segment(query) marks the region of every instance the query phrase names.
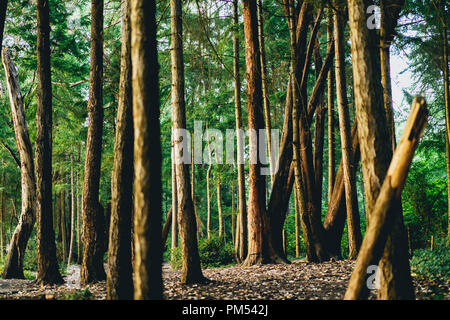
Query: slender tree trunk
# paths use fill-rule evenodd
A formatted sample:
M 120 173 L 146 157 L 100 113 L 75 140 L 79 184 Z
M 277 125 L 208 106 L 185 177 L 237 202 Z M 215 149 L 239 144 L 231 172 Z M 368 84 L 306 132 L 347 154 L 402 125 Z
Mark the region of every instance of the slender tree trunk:
M 360 225 L 356 185 L 356 168 L 353 157 L 350 127 L 350 119 L 347 92 L 345 68 L 344 40 L 343 15 L 342 11 L 336 11 L 333 18 L 335 46 L 335 64 L 336 86 L 337 99 L 342 153 L 343 172 L 347 215 L 348 236 L 349 252 L 348 259 L 352 260 L 356 259 L 362 240 Z
M 36 4 L 37 12 L 37 66 L 38 88 L 36 118 L 36 190 L 37 241 L 36 243 L 37 251 L 37 264 L 38 268 L 37 281 L 43 284 L 51 284 L 64 283 L 59 271 L 56 254 L 56 247 L 53 227 L 52 204 L 52 96 L 51 73 L 50 38 L 50 12 L 48 0 L 38 0 Z
M 296 254 L 297 259 L 300 255 L 300 215 L 298 207 L 298 203 L 297 198 L 295 192 L 294 195 L 294 203 L 295 223 L 295 234 Z
M 102 144 L 103 120 L 103 16 L 104 5 L 103 0 L 91 0 L 91 57 L 89 98 L 88 105 L 88 114 L 89 120 L 88 133 L 86 145 L 86 155 L 82 207 L 83 229 L 83 258 L 81 268 L 81 283 L 85 284 L 107 279 L 103 264 L 104 248 L 104 211 L 99 201 L 99 191 Z
M 234 71 L 235 115 L 236 120 L 237 142 L 237 152 L 238 192 L 237 201 L 238 199 L 239 215 L 238 223 L 239 227 L 239 258 L 242 262 L 246 258 L 247 254 L 247 209 L 246 204 L 245 183 L 244 154 L 242 136 L 242 121 L 241 98 L 241 86 L 239 60 L 239 32 L 238 28 L 239 24 L 238 7 L 238 0 L 233 0 L 233 21 L 235 30 L 233 34 L 233 50 L 234 54 L 233 59 Z
M 231 230 L 232 234 L 232 242 L 234 248 L 236 241 L 235 224 L 236 226 L 235 217 L 235 196 L 234 187 L 234 183 L 232 182 L 231 186 L 232 204 L 231 206 L 232 208 L 231 216 L 232 220 Z
M 175 142 L 175 159 L 181 159 L 175 165 L 177 180 L 178 211 L 178 221 L 180 232 L 182 259 L 181 282 L 185 284 L 203 282 L 205 281 L 201 268 L 197 242 L 197 224 L 191 196 L 189 177 L 188 165 L 181 162 L 183 147 L 186 142 L 181 143 L 181 137 L 176 137 Z M 174 129 L 186 129 L 184 74 L 183 49 L 182 26 L 181 16 L 182 14 L 182 2 L 179 0 L 170 0 L 171 12 L 171 42 L 172 80 L 172 120 Z
M 72 260 L 73 246 L 74 239 L 75 225 L 75 217 L 76 213 L 75 202 L 75 197 L 74 178 L 73 159 L 73 155 L 71 155 L 71 177 L 70 175 L 71 181 L 71 194 L 70 192 L 71 199 L 70 222 L 71 220 L 70 227 L 70 240 L 69 245 L 68 264 L 68 268 L 70 265 Z
M 381 185 L 385 177 L 392 155 L 392 145 L 391 140 L 385 140 L 389 135 L 386 114 L 382 98 L 383 94 L 381 85 L 380 62 L 376 32 L 367 30 L 366 17 L 366 3 L 362 0 L 348 0 L 349 9 L 351 48 L 355 94 L 356 114 L 358 125 L 358 132 L 361 149 L 362 168 L 364 180 L 364 187 L 369 229 L 376 200 L 380 192 Z M 386 255 L 380 261 L 382 276 L 386 279 L 390 278 L 389 282 L 385 281 L 380 288 L 380 291 L 389 292 L 385 299 L 414 299 L 414 290 L 411 279 L 409 261 L 407 257 L 407 240 L 404 236 L 401 210 L 394 211 L 395 215 L 393 228 L 398 235 L 395 241 L 387 241 L 384 253 L 394 252 L 388 246 L 398 246 L 397 257 Z
M 177 190 L 177 180 L 175 168 L 174 142 L 172 139 L 172 166 L 171 170 L 172 188 L 172 221 L 176 223 L 172 223 L 171 234 L 171 248 L 172 250 L 178 247 L 178 225 L 177 221 L 178 221 L 177 215 L 178 211 Z
M 208 141 L 208 157 L 209 162 L 207 171 L 206 176 L 207 197 L 207 238 L 210 239 L 211 237 L 211 217 L 212 219 L 211 212 L 211 193 L 210 188 L 211 182 L 210 184 L 211 177 L 212 163 L 210 145 L 209 136 L 207 137 Z
M 133 108 L 134 142 L 134 193 L 135 197 L 134 210 L 134 299 L 162 299 L 163 284 L 162 279 L 162 196 L 161 173 L 162 158 L 161 149 L 158 70 L 156 31 L 156 1 L 140 0 L 131 2 L 130 20 L 131 24 L 131 49 Z
M 221 193 L 221 186 L 220 181 L 217 181 L 216 187 L 217 193 L 217 201 L 218 211 L 219 229 L 219 238 L 222 238 L 224 234 L 223 214 L 222 206 Z
M 21 168 L 22 204 L 22 209 L 19 221 L 13 234 L 8 247 L 8 254 L 6 259 L 2 276 L 4 279 L 13 278 L 24 278 L 23 269 L 23 261 L 27 244 L 34 226 L 35 221 L 36 181 L 34 169 L 33 153 L 28 131 L 23 104 L 23 99 L 20 90 L 17 70 L 11 58 L 11 53 L 6 50 L 2 50 L 2 60 L 5 70 L 6 82 L 11 106 L 11 110 L 17 146 L 20 158 Z
M 122 6 L 123 17 L 122 26 L 121 64 L 117 118 L 117 126 L 115 139 L 114 162 L 112 177 L 112 193 L 108 256 L 107 293 L 107 299 L 116 300 L 132 299 L 134 290 L 133 285 L 131 254 L 131 234 L 133 199 L 133 181 L 129 178 L 134 175 L 133 164 L 133 117 L 132 86 L 131 47 L 130 1 L 126 0 Z
M 335 137 L 334 132 L 335 128 L 334 113 L 334 74 L 332 66 L 328 73 L 328 110 L 327 108 L 328 116 L 328 203 L 330 203 L 335 179 Z M 329 50 L 334 40 L 333 37 L 333 13 L 332 8 L 328 9 L 327 26 L 327 42 L 328 40 L 327 49 Z
M 274 168 L 273 163 L 274 159 L 272 157 L 271 123 L 270 102 L 268 90 L 267 79 L 266 57 L 265 52 L 264 29 L 264 23 L 262 9 L 262 0 L 257 0 L 258 27 L 258 36 L 260 47 L 261 72 L 262 86 L 265 126 L 267 134 L 266 138 L 267 144 L 269 162 L 270 170 L 270 175 L 271 185 L 273 185 L 274 175 Z
M 77 264 L 81 265 L 82 261 L 82 240 L 81 233 L 82 229 L 81 222 L 81 211 L 82 195 L 79 189 L 78 189 L 77 196 Z M 79 187 L 79 176 L 77 173 L 77 188 L 80 188 Z

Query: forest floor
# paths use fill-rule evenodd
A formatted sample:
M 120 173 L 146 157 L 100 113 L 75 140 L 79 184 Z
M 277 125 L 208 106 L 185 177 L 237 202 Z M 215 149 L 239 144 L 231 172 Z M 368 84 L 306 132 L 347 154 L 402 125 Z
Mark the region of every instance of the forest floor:
M 289 300 L 329 300 L 342 299 L 354 265 L 354 261 L 342 261 L 319 263 L 307 263 L 301 260 L 294 260 L 290 265 L 266 265 L 243 268 L 236 266 L 203 270 L 204 275 L 211 281 L 207 284 L 191 285 L 183 285 L 179 283 L 180 271 L 172 271 L 168 265 L 163 266 L 164 290 L 164 298 L 171 300 L 216 300 Z M 0 279 L 0 299 L 88 299 L 102 300 L 106 298 L 106 291 L 105 282 L 84 286 L 79 285 L 79 265 L 72 265 L 68 271 L 64 285 L 41 287 L 32 280 L 6 280 Z M 420 300 L 441 299 L 450 300 L 450 281 L 434 281 L 412 274 L 416 291 L 416 298 Z M 371 291 L 371 299 L 375 298 L 375 292 Z

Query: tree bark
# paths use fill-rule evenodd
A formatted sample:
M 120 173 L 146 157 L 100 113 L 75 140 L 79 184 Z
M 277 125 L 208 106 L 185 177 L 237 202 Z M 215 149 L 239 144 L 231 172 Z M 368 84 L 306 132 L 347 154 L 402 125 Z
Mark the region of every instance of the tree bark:
M 237 136 L 237 152 L 238 192 L 237 200 L 238 200 L 239 217 L 238 221 L 239 229 L 239 254 L 238 254 L 240 261 L 244 261 L 247 255 L 247 209 L 246 202 L 245 179 L 244 158 L 242 140 L 242 127 L 241 92 L 241 86 L 239 60 L 239 29 L 238 2 L 237 0 L 233 0 L 233 21 L 234 25 L 233 42 L 233 53 L 234 77 L 235 117 Z
M 36 152 L 36 206 L 37 228 L 37 239 L 36 243 L 37 253 L 37 281 L 43 284 L 55 284 L 64 283 L 59 271 L 56 253 L 55 237 L 53 227 L 52 202 L 52 96 L 51 73 L 50 38 L 50 12 L 48 0 L 38 0 L 36 5 L 37 11 L 37 66 L 38 88 L 36 118 L 36 129 L 37 127 L 35 148 Z
M 156 31 L 156 1 L 140 0 L 131 2 L 130 20 L 131 24 L 131 52 L 133 107 L 134 145 L 134 193 L 135 197 L 134 208 L 134 299 L 138 300 L 149 299 L 162 299 L 163 284 L 162 279 L 162 195 L 161 172 L 162 158 L 161 149 L 158 70 Z
M 177 222 L 178 220 L 177 215 L 178 217 L 178 212 L 177 189 L 177 179 L 176 175 L 175 166 L 174 142 L 172 139 L 172 160 L 171 158 L 172 164 L 171 170 L 172 188 L 172 221 Z M 172 223 L 171 232 L 171 248 L 172 250 L 178 247 L 178 223 Z
M 105 280 L 106 276 L 103 263 L 104 249 L 104 214 L 102 206 L 99 202 L 99 191 L 102 144 L 103 120 L 103 37 L 103 13 L 104 5 L 103 0 L 91 0 L 91 51 L 88 111 L 89 122 L 86 146 L 86 155 L 82 207 L 83 229 L 83 258 L 81 268 L 81 283 L 85 284 L 93 282 Z
M 112 192 L 108 255 L 107 296 L 108 300 L 127 300 L 132 299 L 134 290 L 133 285 L 131 254 L 131 234 L 133 199 L 133 181 L 129 178 L 134 175 L 133 160 L 133 129 L 132 73 L 131 58 L 131 37 L 130 14 L 130 0 L 123 1 L 122 10 L 123 14 L 120 75 L 116 133 L 114 151 L 114 164 L 112 176 Z
M 349 9 L 351 48 L 355 94 L 356 114 L 358 125 L 358 132 L 360 143 L 365 196 L 366 202 L 367 224 L 370 229 L 372 214 L 381 186 L 386 174 L 388 165 L 392 157 L 392 145 L 390 139 L 386 140 L 389 135 L 386 114 L 382 98 L 383 94 L 381 85 L 380 60 L 376 32 L 367 30 L 366 17 L 366 2 L 362 0 L 348 0 Z M 401 210 L 395 212 L 396 217 L 393 221 L 397 236 L 391 241 L 387 241 L 385 250 L 386 256 L 380 261 L 380 266 L 384 279 L 391 279 L 384 282 L 381 291 L 390 290 L 388 299 L 409 299 L 414 297 L 414 291 L 410 274 L 406 239 L 403 235 L 404 229 Z M 394 252 L 390 246 L 396 246 L 397 254 L 394 258 L 389 252 Z
M 357 299 L 363 297 L 367 292 L 366 284 L 367 270 L 368 266 L 376 264 L 382 257 L 385 254 L 383 250 L 389 240 L 390 229 L 396 229 L 396 225 L 395 220 L 399 217 L 398 212 L 400 203 L 399 199 L 406 180 L 413 156 L 425 127 L 428 119 L 428 111 L 424 99 L 419 97 L 414 100 L 410 117 L 407 122 L 401 139 L 398 147 L 395 152 L 372 213 L 372 220 L 366 233 L 354 270 L 350 279 L 349 284 L 344 299 Z M 405 292 L 414 288 L 409 288 L 400 287 L 396 288 L 396 292 Z M 402 274 L 402 277 L 410 278 L 409 269 L 408 265 L 408 274 Z M 406 298 L 413 299 L 414 295 L 408 297 L 404 296 L 398 296 L 395 298 Z M 390 278 L 395 276 L 395 271 L 391 270 Z
M 264 117 L 266 132 L 267 133 L 266 137 L 269 162 L 270 170 L 270 175 L 271 185 L 273 185 L 274 175 L 274 171 L 272 154 L 271 125 L 270 100 L 267 85 L 267 73 L 265 52 L 264 29 L 264 23 L 262 9 L 262 0 L 258 0 L 257 3 L 258 25 L 258 37 L 260 45 L 261 74 L 262 84 L 263 101 L 264 111 Z
M 260 171 L 262 166 L 258 156 L 260 147 L 256 136 L 250 138 L 249 190 L 248 221 L 248 233 L 249 241 L 247 257 L 243 264 L 245 266 L 271 262 L 284 262 L 283 258 L 279 256 L 272 246 L 269 221 L 266 210 L 265 177 Z M 257 23 L 257 10 L 255 1 L 244 0 L 243 5 L 244 27 L 246 53 L 248 106 L 248 128 L 258 134 L 259 129 L 264 129 L 263 105 L 260 56 Z
M 342 153 L 343 172 L 346 204 L 348 233 L 348 238 L 349 252 L 348 259 L 352 260 L 356 259 L 362 240 L 360 225 L 356 185 L 356 168 L 353 157 L 350 128 L 350 119 L 347 92 L 345 68 L 344 39 L 343 18 L 343 11 L 336 11 L 333 18 L 335 46 L 335 64 L 336 86 L 337 99 Z
M 205 278 L 203 276 L 201 268 L 197 242 L 197 224 L 191 194 L 189 179 L 189 170 L 188 165 L 180 162 L 175 165 L 177 180 L 178 214 L 178 221 L 180 232 L 182 259 L 181 283 L 186 284 L 204 282 Z M 180 0 L 170 0 L 171 12 L 171 42 L 172 80 L 172 120 L 174 129 L 186 129 L 184 74 L 183 49 L 182 32 L 182 23 L 181 19 L 182 11 L 182 4 Z M 181 137 L 175 139 L 175 159 L 181 159 L 183 150 L 181 141 Z
M 22 208 L 21 214 L 17 225 L 10 241 L 8 248 L 8 254 L 6 259 L 2 276 L 4 279 L 17 278 L 24 279 L 23 268 L 23 261 L 27 244 L 32 232 L 36 218 L 35 212 L 36 190 L 36 181 L 34 169 L 33 153 L 28 131 L 23 104 L 23 99 L 20 90 L 17 70 L 11 58 L 11 53 L 4 49 L 2 52 L 2 60 L 5 71 L 6 81 L 10 102 L 16 141 L 21 163 Z
M 328 100 L 328 110 L 327 108 L 328 118 L 328 203 L 330 203 L 335 179 L 335 164 L 336 160 L 335 151 L 335 136 L 334 132 L 335 128 L 334 113 L 334 76 L 333 67 L 330 67 L 328 74 L 328 92 L 327 96 Z M 331 46 L 334 41 L 333 34 L 333 13 L 332 8 L 328 9 L 327 22 L 327 49 L 330 50 Z

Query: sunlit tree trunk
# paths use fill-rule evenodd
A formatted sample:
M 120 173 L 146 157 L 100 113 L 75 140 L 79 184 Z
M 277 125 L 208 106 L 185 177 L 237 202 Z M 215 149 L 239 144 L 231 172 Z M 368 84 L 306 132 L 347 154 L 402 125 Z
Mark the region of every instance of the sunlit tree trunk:
M 333 22 L 334 28 L 335 50 L 335 64 L 336 86 L 337 99 L 342 155 L 347 217 L 349 253 L 348 259 L 356 259 L 362 240 L 358 207 L 356 184 L 356 168 L 353 157 L 350 127 L 350 119 L 347 92 L 345 66 L 344 39 L 344 26 L 342 17 L 343 13 L 342 10 L 334 12 Z
M 144 0 L 131 1 L 130 19 L 131 23 L 131 49 L 133 108 L 134 146 L 134 260 L 133 268 L 134 272 L 134 299 L 138 300 L 151 299 L 162 299 L 163 284 L 162 277 L 162 190 L 161 176 L 162 156 L 161 150 L 159 87 L 158 76 L 159 66 L 157 57 L 156 20 L 156 1 Z
M 236 126 L 237 136 L 237 152 L 238 192 L 237 196 L 239 213 L 238 226 L 239 259 L 242 261 L 246 258 L 247 252 L 247 212 L 245 188 L 245 175 L 243 159 L 244 159 L 242 140 L 242 120 L 241 97 L 241 86 L 239 62 L 239 32 L 238 28 L 239 24 L 238 5 L 238 0 L 233 0 L 233 21 L 234 25 L 233 40 L 233 54 L 234 76 L 234 87 L 235 109 Z
M 249 244 L 247 257 L 243 264 L 245 266 L 249 266 L 262 263 L 275 262 L 282 262 L 283 260 L 275 251 L 272 246 L 269 221 L 266 210 L 265 176 L 261 174 L 261 170 L 262 166 L 259 157 L 259 150 L 260 146 L 257 136 L 250 137 L 249 190 L 248 219 L 248 232 Z M 261 77 L 261 70 L 257 22 L 257 14 L 256 1 L 244 0 L 243 4 L 244 26 L 246 56 L 247 76 L 248 112 L 248 128 L 257 134 L 260 129 L 264 129 L 264 118 L 262 110 L 263 104 Z
M 111 211 L 108 253 L 107 298 L 116 300 L 133 299 L 133 285 L 131 255 L 131 234 L 133 199 L 133 182 L 130 178 L 134 175 L 133 164 L 133 121 L 131 49 L 130 2 L 130 0 L 123 1 L 122 10 L 123 14 L 122 29 L 121 59 L 117 121 L 114 152 L 114 164 L 112 176 L 112 188 Z
M 201 268 L 197 242 L 197 224 L 191 194 L 191 188 L 189 180 L 189 169 L 187 164 L 183 163 L 176 163 L 175 168 L 177 179 L 178 213 L 178 222 L 180 230 L 180 234 L 182 257 L 181 284 L 205 282 Z M 182 4 L 181 0 L 170 0 L 171 14 L 171 51 L 172 73 L 172 121 L 174 129 L 186 129 L 184 72 L 182 26 Z M 175 159 L 182 159 L 182 144 L 180 140 L 175 140 Z
M 28 131 L 23 103 L 23 98 L 21 94 L 17 70 L 11 58 L 11 53 L 4 48 L 2 51 L 2 60 L 5 71 L 7 89 L 9 97 L 17 147 L 19 154 L 21 167 L 22 205 L 22 209 L 19 220 L 11 239 L 8 248 L 8 255 L 7 255 L 2 276 L 6 279 L 11 278 L 24 278 L 23 269 L 23 261 L 28 241 L 32 232 L 36 218 L 35 212 L 36 190 L 36 181 L 34 168 L 33 153 Z
M 327 111 L 328 115 L 328 203 L 332 202 L 331 201 L 331 197 L 335 179 L 335 137 L 334 132 L 335 128 L 334 113 L 334 76 L 333 67 L 331 67 L 328 73 L 328 107 Z M 333 40 L 333 13 L 332 8 L 328 9 L 327 22 L 327 49 L 329 50 L 332 44 Z
M 37 230 L 37 264 L 38 268 L 37 281 L 43 284 L 54 284 L 63 282 L 58 266 L 56 255 L 56 247 L 53 227 L 52 204 L 52 97 L 50 43 L 50 12 L 48 0 L 38 0 L 36 4 L 37 12 L 37 66 L 38 88 L 36 118 L 36 204 Z
M 361 157 L 368 222 L 369 228 L 376 200 L 380 192 L 381 185 L 385 177 L 392 155 L 392 144 L 390 139 L 386 139 L 389 135 L 386 113 L 384 108 L 380 69 L 380 60 L 377 42 L 378 38 L 374 30 L 367 30 L 366 2 L 362 0 L 348 0 L 349 11 L 351 48 L 355 94 L 356 114 L 361 153 Z M 414 299 L 414 290 L 411 279 L 407 248 L 407 239 L 403 237 L 404 229 L 401 211 L 395 209 L 392 229 L 398 234 L 387 241 L 383 256 L 380 261 L 380 271 L 385 279 L 390 281 L 382 281 L 379 291 L 390 292 L 386 295 L 382 295 L 384 299 Z M 393 250 L 388 246 L 398 246 L 395 257 L 390 254 Z M 365 289 L 363 296 L 368 293 Z
M 103 263 L 104 249 L 104 225 L 104 211 L 102 206 L 99 201 L 100 172 L 101 166 L 102 139 L 104 114 L 103 113 L 103 15 L 104 5 L 103 0 L 91 0 L 91 50 L 88 111 L 89 122 L 86 149 L 85 168 L 82 201 L 83 237 L 83 256 L 81 268 L 81 283 L 85 284 L 93 282 L 105 280 L 106 276 Z

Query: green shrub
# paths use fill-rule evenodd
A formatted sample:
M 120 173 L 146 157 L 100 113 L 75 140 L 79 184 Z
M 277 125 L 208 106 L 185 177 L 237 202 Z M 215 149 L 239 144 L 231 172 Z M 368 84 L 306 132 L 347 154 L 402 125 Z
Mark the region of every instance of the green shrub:
M 72 293 L 63 295 L 60 299 L 63 300 L 91 300 L 93 296 L 92 292 L 90 292 L 90 290 L 86 288 L 87 289 L 82 290 L 78 290 Z
M 218 236 L 214 235 L 209 239 L 201 239 L 198 244 L 199 253 L 201 262 L 202 268 L 214 268 L 226 266 L 233 264 L 235 262 L 235 258 L 234 249 L 231 242 L 224 243 L 222 239 Z M 171 264 L 172 269 L 180 269 L 182 264 L 181 253 L 180 247 L 171 250 L 172 255 Z
M 429 249 L 419 249 L 415 251 L 411 261 L 411 265 L 412 271 L 420 275 L 433 279 L 446 280 L 450 280 L 450 247 L 440 247 L 442 248 L 437 248 L 432 251 Z

